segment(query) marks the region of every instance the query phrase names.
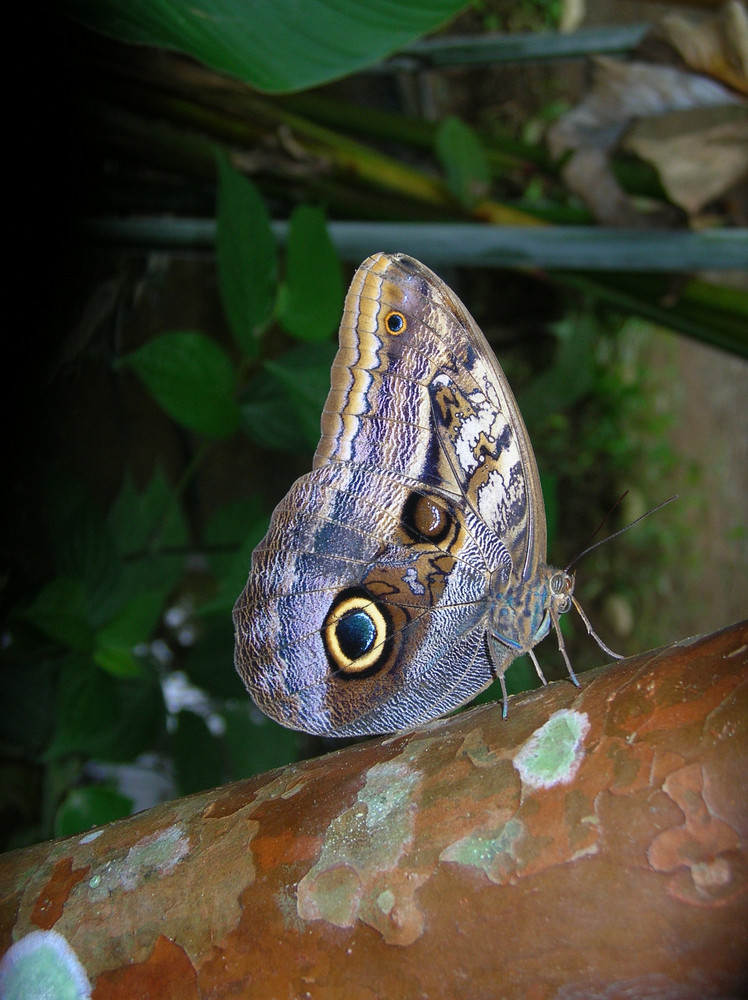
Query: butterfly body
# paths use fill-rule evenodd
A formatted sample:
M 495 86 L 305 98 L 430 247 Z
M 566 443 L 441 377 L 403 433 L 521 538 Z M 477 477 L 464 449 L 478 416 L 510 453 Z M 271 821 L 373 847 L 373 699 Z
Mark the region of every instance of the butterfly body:
M 572 577 L 547 566 L 545 517 L 536 464 L 524 424 L 506 379 L 474 320 L 450 289 L 422 264 L 402 254 L 377 254 L 365 261 L 354 276 L 347 298 L 313 470 L 294 484 L 273 515 L 267 535 L 254 552 L 248 582 L 234 609 L 237 667 L 258 707 L 283 725 L 308 732 L 344 736 L 397 731 L 434 718 L 470 700 L 545 635 L 571 601 Z

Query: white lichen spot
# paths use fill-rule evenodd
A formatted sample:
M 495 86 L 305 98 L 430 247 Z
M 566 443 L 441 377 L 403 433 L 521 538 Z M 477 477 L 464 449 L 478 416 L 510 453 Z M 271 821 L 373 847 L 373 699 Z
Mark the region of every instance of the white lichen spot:
M 39 930 L 26 935 L 11 946 L 0 961 L 0 998 L 7 1000 L 91 1000 L 91 987 L 84 968 L 75 953 L 61 934 L 53 930 Z
M 100 829 L 99 830 L 95 830 L 81 838 L 78 843 L 81 845 L 86 845 L 94 841 L 100 837 L 104 831 Z
M 147 875 L 157 871 L 161 877 L 178 864 L 181 859 L 189 853 L 189 840 L 182 832 L 180 826 L 175 824 L 156 834 L 143 837 L 129 850 L 122 867 L 121 876 L 122 887 L 127 890 L 135 889 Z
M 383 913 L 388 914 L 390 913 L 396 901 L 394 893 L 390 890 L 386 889 L 379 894 L 376 901 L 379 908 Z
M 584 713 L 566 709 L 555 712 L 530 738 L 517 753 L 513 762 L 524 784 L 534 788 L 550 788 L 560 784 L 567 784 L 573 779 L 584 757 L 583 742 L 590 728 L 588 716 Z
M 721 889 L 730 884 L 732 877 L 732 868 L 730 863 L 725 857 L 719 857 L 708 861 L 694 864 L 691 869 L 692 878 L 696 887 L 701 890 L 710 892 L 716 889 Z

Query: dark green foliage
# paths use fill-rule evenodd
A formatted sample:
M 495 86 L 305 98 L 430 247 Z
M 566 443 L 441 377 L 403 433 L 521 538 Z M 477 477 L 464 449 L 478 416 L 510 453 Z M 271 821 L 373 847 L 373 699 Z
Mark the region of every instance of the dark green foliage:
M 264 721 L 251 707 L 233 665 L 232 607 L 246 580 L 253 549 L 267 528 L 267 509 L 257 496 L 227 503 L 201 524 L 189 523 L 188 492 L 214 441 L 227 439 L 240 430 L 269 448 L 290 450 L 315 446 L 335 345 L 331 338 L 342 310 L 342 277 L 319 210 L 300 208 L 291 221 L 287 266 L 280 284 L 273 238 L 264 205 L 253 186 L 219 157 L 219 233 L 217 263 L 221 300 L 236 347 L 233 353 L 199 330 L 160 333 L 115 364 L 117 372 L 133 371 L 168 416 L 195 438 L 193 457 L 175 487 L 157 466 L 145 488 L 138 488 L 128 471 L 106 516 L 78 480 L 49 473 L 45 521 L 55 574 L 10 612 L 1 675 L 0 749 L 29 774 L 42 774 L 37 806 L 42 818 L 6 840 L 11 843 L 83 829 L 127 813 L 131 802 L 114 788 L 88 783 L 86 761 L 129 762 L 147 751 L 171 757 L 177 794 L 188 793 L 280 764 L 295 756 L 296 736 Z M 197 705 L 167 711 L 163 691 L 171 660 L 162 654 L 174 614 L 188 617 L 193 635 L 182 643 L 177 665 L 204 694 Z M 189 593 L 189 553 L 200 553 L 204 585 L 185 613 L 180 594 Z M 302 343 L 278 350 L 278 334 L 270 329 L 276 314 L 285 332 Z M 16 812 L 34 812 L 27 801 Z

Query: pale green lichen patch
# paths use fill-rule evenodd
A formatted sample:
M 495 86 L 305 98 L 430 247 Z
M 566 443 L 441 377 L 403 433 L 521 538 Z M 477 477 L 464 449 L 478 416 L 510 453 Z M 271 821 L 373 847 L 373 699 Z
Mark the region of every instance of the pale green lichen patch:
M 534 789 L 549 788 L 571 782 L 584 758 L 583 741 L 590 728 L 587 714 L 565 709 L 556 712 L 532 735 L 515 756 L 513 762 L 524 784 Z
M 297 905 L 299 916 L 305 920 L 323 919 L 341 927 L 350 927 L 359 919 L 377 928 L 387 940 L 402 944 L 408 943 L 422 932 L 422 918 L 413 901 L 413 894 L 424 879 L 398 871 L 398 864 L 412 841 L 416 803 L 414 798 L 421 781 L 420 772 L 411 767 L 404 756 L 372 766 L 368 771 L 364 787 L 359 791 L 356 802 L 330 823 L 318 861 L 298 884 Z
M 61 934 L 53 930 L 41 930 L 30 933 L 13 944 L 0 961 L 0 997 L 4 1000 L 78 1000 L 90 1000 L 91 987 L 84 969 L 75 953 Z
M 101 899 L 106 898 L 118 889 L 128 891 L 135 890 L 145 877 L 153 873 L 163 875 L 176 866 L 181 859 L 189 852 L 189 840 L 178 825 L 175 824 L 157 833 L 144 837 L 131 848 L 124 857 L 107 861 L 100 870 L 95 872 L 88 883 L 92 899 Z
M 463 755 L 468 757 L 475 767 L 480 768 L 494 767 L 501 759 L 495 750 L 488 747 L 483 738 L 482 730 L 478 728 L 469 733 L 465 738 L 457 756 Z
M 518 866 L 518 845 L 526 835 L 525 825 L 519 819 L 513 818 L 499 826 L 474 832 L 450 845 L 441 852 L 440 861 L 463 864 L 483 870 L 490 880 L 498 884 L 505 883 Z
M 376 901 L 379 908 L 383 913 L 388 914 L 390 913 L 396 901 L 394 893 L 390 890 L 386 889 L 379 894 Z

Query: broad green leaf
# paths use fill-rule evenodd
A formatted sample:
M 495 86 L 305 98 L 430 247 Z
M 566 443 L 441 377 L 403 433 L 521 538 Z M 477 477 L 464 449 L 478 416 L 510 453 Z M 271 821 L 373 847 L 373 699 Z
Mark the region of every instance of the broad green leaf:
M 216 612 L 223 609 L 228 617 L 237 599 L 245 587 L 251 563 L 252 552 L 267 530 L 269 519 L 264 514 L 255 523 L 231 558 L 220 578 L 220 585 L 217 595 L 204 606 L 203 612 Z
M 490 171 L 485 151 L 477 135 L 464 123 L 458 118 L 451 116 L 444 120 L 439 127 L 436 136 L 436 150 L 446 174 L 447 185 L 451 193 L 464 208 L 471 209 L 476 202 L 487 195 L 490 181 Z
M 299 340 L 308 341 L 325 341 L 336 330 L 341 318 L 343 301 L 343 282 L 341 268 L 326 228 L 324 213 L 319 209 L 304 204 L 296 208 L 291 218 L 286 247 L 285 278 L 279 299 L 278 319 L 286 331 Z
M 102 596 L 109 592 L 116 580 L 119 568 L 110 532 L 102 513 L 80 480 L 57 473 L 49 476 L 45 484 L 45 523 L 53 548 L 58 576 L 73 577 L 82 581 L 88 594 Z
M 64 837 L 73 835 L 129 815 L 133 806 L 133 800 L 111 788 L 98 785 L 71 788 L 55 814 L 54 837 Z
M 551 414 L 565 411 L 585 397 L 592 389 L 595 365 L 593 347 L 595 335 L 595 316 L 589 309 L 555 325 L 555 330 L 559 343 L 556 357 L 552 366 L 540 374 L 519 396 L 519 404 L 528 426 L 538 425 Z
M 286 391 L 299 436 L 312 447 L 316 447 L 320 436 L 320 415 L 330 387 L 330 370 L 337 348 L 332 342 L 325 342 L 315 345 L 307 345 L 293 348 L 274 361 L 267 361 L 264 365 L 265 370 L 273 375 Z
M 243 426 L 249 436 L 260 446 L 273 450 L 291 452 L 297 452 L 304 443 L 304 439 L 300 430 L 294 409 L 289 399 L 287 391 L 281 382 L 264 369 L 251 379 L 245 391 L 243 400 L 240 405 Z
M 94 630 L 90 623 L 86 588 L 81 580 L 68 577 L 56 577 L 44 585 L 30 606 L 22 613 L 22 617 L 46 635 L 62 645 L 74 651 L 84 652 L 92 649 L 94 640 Z
M 217 153 L 218 187 L 216 257 L 220 295 L 229 327 L 238 345 L 249 358 L 257 355 L 259 338 L 272 315 L 277 292 L 277 252 L 268 214 L 259 192 L 251 182 L 232 167 L 223 155 Z
M 154 397 L 173 419 L 189 429 L 209 437 L 222 438 L 234 432 L 239 424 L 240 414 L 234 396 L 236 373 L 229 357 L 217 343 L 198 331 L 173 331 L 159 335 L 122 359 L 122 363 L 132 368 L 145 384 Z
M 263 715 L 247 700 L 240 703 L 227 705 L 223 712 L 226 728 L 224 739 L 229 755 L 234 779 L 246 777 L 279 767 L 298 759 L 298 734 L 278 725 Z
M 118 580 L 110 596 L 107 611 L 99 620 L 103 622 L 110 621 L 124 605 L 144 592 L 157 592 L 165 595 L 173 590 L 183 571 L 184 559 L 182 552 L 189 542 L 189 535 L 181 505 L 161 469 L 157 466 L 149 483 L 142 492 L 138 492 L 129 473 L 125 475 L 121 490 L 108 514 L 108 524 L 116 549 L 122 560 Z
M 218 511 L 207 525 L 203 538 L 205 550 L 209 557 L 212 571 L 219 582 L 218 594 L 201 607 L 201 613 L 214 612 L 222 609 L 229 615 L 238 596 L 245 585 L 250 565 L 252 551 L 267 530 L 268 520 L 258 496 L 244 500 L 237 500 Z
M 239 77 L 260 91 L 281 92 L 309 87 L 355 72 L 379 60 L 444 23 L 466 5 L 464 0 L 410 0 L 406 3 L 387 0 L 317 0 L 313 3 L 300 3 L 296 0 L 275 0 L 271 3 L 248 3 L 244 0 L 194 0 L 189 5 L 169 0 L 66 0 L 65 9 L 84 24 L 124 41 L 177 49 L 220 71 Z
M 45 754 L 46 760 L 54 760 L 73 753 L 114 761 L 127 761 L 151 747 L 164 730 L 165 710 L 160 686 L 154 670 L 146 669 L 140 677 L 129 679 L 115 678 L 102 670 L 90 658 L 77 655 L 68 656 L 60 677 L 57 700 L 57 726 L 52 742 Z
M 167 592 L 150 590 L 139 593 L 120 609 L 113 619 L 97 633 L 93 657 L 95 662 L 106 671 L 116 676 L 136 676 L 143 672 L 142 661 L 132 652 L 136 646 L 148 642 L 160 618 Z
M 180 504 L 175 501 L 174 491 L 167 481 L 161 468 L 157 466 L 149 483 L 142 492 L 138 491 L 128 470 L 125 475 L 120 492 L 109 512 L 108 523 L 114 543 L 120 555 L 126 557 L 146 552 L 155 539 L 159 546 L 177 549 L 187 546 L 189 535 Z
M 220 746 L 217 740 L 210 732 L 204 720 L 197 714 L 187 710 L 181 710 L 177 717 L 177 729 L 172 741 L 173 758 L 177 788 L 180 794 L 185 795 L 211 788 L 221 783 L 222 775 Z
M 244 686 L 234 667 L 234 634 L 230 613 L 224 608 L 219 612 L 209 613 L 199 618 L 202 631 L 199 642 L 190 648 L 180 664 L 193 684 L 214 697 L 242 699 L 247 697 Z
M 42 659 L 38 645 L 19 651 L 16 643 L 4 652 L 0 675 L 0 703 L 3 707 L 0 717 L 0 743 L 6 748 L 23 748 L 24 756 L 35 759 L 49 741 L 54 724 L 54 697 L 57 666 L 54 660 Z
M 540 476 L 546 516 L 548 550 L 552 552 L 556 539 L 558 528 L 559 505 L 558 490 L 558 476 L 541 471 Z

